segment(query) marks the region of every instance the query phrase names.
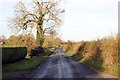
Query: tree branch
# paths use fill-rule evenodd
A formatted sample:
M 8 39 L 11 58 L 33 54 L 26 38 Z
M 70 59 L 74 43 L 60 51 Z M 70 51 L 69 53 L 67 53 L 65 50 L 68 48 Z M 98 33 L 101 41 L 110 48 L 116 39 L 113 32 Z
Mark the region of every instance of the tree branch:
M 52 8 L 56 6 L 57 2 L 52 4 L 51 2 L 49 9 L 48 6 L 49 6 L 49 2 L 47 6 L 44 7 L 48 10 L 44 13 L 43 14 L 45 15 L 49 13 L 51 9 Z
M 44 34 L 46 30 L 50 29 L 50 26 L 49 28 L 45 28 L 43 32 Z
M 35 14 L 29 13 L 25 15 L 24 18 L 24 20 L 27 16 L 31 15 L 32 16 L 34 20 L 38 19 L 38 18 Z
M 23 25 L 23 29 L 27 30 L 25 29 L 27 29 L 27 24 L 33 22 L 37 22 L 33 20 L 27 20 Z

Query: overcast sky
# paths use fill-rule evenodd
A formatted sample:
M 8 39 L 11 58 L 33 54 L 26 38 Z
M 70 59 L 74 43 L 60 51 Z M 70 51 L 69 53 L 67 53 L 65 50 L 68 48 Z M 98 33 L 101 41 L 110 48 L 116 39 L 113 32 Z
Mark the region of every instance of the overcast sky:
M 90 40 L 94 39 L 99 38 L 110 35 L 112 33 L 114 34 L 118 32 L 118 1 L 120 0 L 66 0 L 64 4 L 65 4 L 64 8 L 65 8 L 64 18 L 64 22 L 62 26 L 59 31 L 60 32 L 60 36 L 63 40 L 67 41 L 68 40 L 72 40 L 76 41 L 81 40 Z M 17 0 L 1 0 L 0 3 L 0 34 L 2 34 L 8 37 L 11 35 L 11 31 L 9 29 L 7 24 L 8 24 L 7 20 L 11 17 L 13 16 L 14 11 L 14 7 L 16 3 Z

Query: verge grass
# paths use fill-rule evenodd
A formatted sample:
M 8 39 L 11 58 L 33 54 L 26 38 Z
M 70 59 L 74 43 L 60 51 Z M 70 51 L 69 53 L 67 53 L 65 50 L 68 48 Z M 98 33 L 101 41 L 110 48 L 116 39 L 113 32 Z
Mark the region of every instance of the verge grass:
M 34 57 L 28 59 L 26 58 L 22 60 L 20 60 L 16 62 L 7 64 L 3 64 L 2 67 L 2 71 L 5 72 L 19 71 L 25 71 L 30 70 L 35 68 L 39 65 L 40 65 L 43 59 L 43 58 L 48 57 L 48 56 L 51 52 L 52 51 L 48 51 L 44 53 L 42 53 L 38 56 L 34 56 Z
M 90 66 L 99 71 L 111 74 L 117 76 L 118 76 L 119 73 L 120 75 L 120 71 L 119 68 L 117 64 L 115 65 L 116 64 L 109 66 L 107 64 L 100 62 L 102 61 L 97 61 L 90 59 L 86 60 L 88 59 L 83 58 L 80 62 L 84 63 Z

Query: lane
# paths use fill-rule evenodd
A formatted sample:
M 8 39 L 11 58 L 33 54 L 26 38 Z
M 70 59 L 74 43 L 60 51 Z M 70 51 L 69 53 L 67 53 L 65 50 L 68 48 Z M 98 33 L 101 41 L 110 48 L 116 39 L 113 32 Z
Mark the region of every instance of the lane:
M 66 55 L 66 54 L 62 52 L 64 51 L 60 49 L 56 49 L 46 62 L 42 67 L 42 69 L 41 67 L 35 75 L 34 78 L 63 78 L 63 77 L 65 73 L 65 65 L 67 64 L 64 64 L 63 57 L 67 56 Z M 67 66 L 68 68 L 68 65 Z
M 49 59 L 48 59 L 43 67 L 41 67 L 35 75 L 34 78 L 117 78 L 115 77 L 110 75 L 99 73 L 101 72 L 98 72 L 90 67 L 82 63 L 76 61 L 71 58 L 72 57 L 67 56 L 67 54 L 61 49 L 59 48 L 55 50 L 52 55 L 50 55 Z
M 50 58 L 45 59 L 41 65 L 36 69 L 32 71 L 22 72 L 23 71 L 19 72 L 11 72 L 13 73 L 9 72 L 2 75 L 5 76 L 7 76 L 9 78 L 30 78 L 28 79 L 32 78 L 34 80 L 35 78 L 35 80 L 39 79 L 38 80 L 42 78 L 59 78 L 70 79 L 70 78 L 74 80 L 76 79 L 74 78 L 118 78 L 114 76 L 113 76 L 103 73 L 97 71 L 88 66 L 87 65 L 80 62 L 76 61 L 72 58 L 67 55 L 62 49 L 58 48 L 48 57 Z

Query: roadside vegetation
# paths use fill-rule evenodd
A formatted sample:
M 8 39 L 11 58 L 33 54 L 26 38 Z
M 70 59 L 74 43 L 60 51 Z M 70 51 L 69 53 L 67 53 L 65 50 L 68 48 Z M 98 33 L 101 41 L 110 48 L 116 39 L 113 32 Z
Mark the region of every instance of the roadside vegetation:
M 7 72 L 16 71 L 26 71 L 34 69 L 38 67 L 44 59 L 44 58 L 48 57 L 48 56 L 51 52 L 52 51 L 48 51 L 44 53 L 39 54 L 41 55 L 35 56 L 32 58 L 26 58 L 15 62 L 2 65 L 2 68 L 3 72 Z
M 70 56 L 74 58 L 76 60 L 89 65 L 94 68 L 103 72 L 106 72 L 115 75 L 120 74 L 120 70 L 118 66 L 119 64 L 120 66 L 119 62 L 120 56 L 118 56 L 120 45 L 117 43 L 120 43 L 118 35 L 114 36 L 111 36 L 96 40 L 92 41 L 85 41 L 75 42 L 67 41 L 69 42 L 64 42 L 59 38 L 57 36 L 57 31 L 58 27 L 62 24 L 62 17 L 61 13 L 63 13 L 66 11 L 61 9 L 60 8 L 59 6 L 60 0 L 52 0 L 48 1 L 40 0 L 39 1 L 33 0 L 34 1 L 27 4 L 26 4 L 23 2 L 19 2 L 15 8 L 15 13 L 14 17 L 9 20 L 9 28 L 18 34 L 16 35 L 11 35 L 8 39 L 4 36 L 0 36 L 0 46 L 4 47 L 5 48 L 24 47 L 25 47 L 27 52 L 24 53 L 18 50 L 18 53 L 16 50 L 16 53 L 13 49 L 9 54 L 7 50 L 4 55 L 2 52 L 2 54 L 6 60 L 4 61 L 8 61 L 10 60 L 15 62 L 13 62 L 2 64 L 2 68 L 3 72 L 16 71 L 24 71 L 33 69 L 40 65 L 43 59 L 49 56 L 52 51 L 57 47 L 59 47 L 61 46 L 64 51 Z M 35 37 L 32 35 L 34 34 L 30 34 L 35 27 L 36 31 L 36 40 Z M 45 51 L 39 51 L 39 49 L 36 55 L 36 52 L 38 47 L 39 47 Z M 21 56 L 20 58 L 18 55 L 19 53 Z M 29 6 L 28 8 L 28 4 L 32 4 Z M 22 54 L 25 54 L 25 56 L 22 56 Z M 31 54 L 36 56 L 30 56 Z M 22 32 L 24 34 L 19 34 Z M 9 58 L 6 57 L 9 56 Z M 48 24 L 50 25 L 45 25 Z M 13 60 L 11 59 L 14 58 Z M 16 59 L 19 58 L 21 59 Z M 62 43 L 62 47 L 61 45 Z
M 33 50 L 37 47 L 36 40 L 33 36 L 32 34 L 21 35 L 15 36 L 13 35 L 11 36 L 7 39 L 4 38 L 3 40 L 4 44 L 2 44 L 2 47 L 13 47 L 17 46 L 22 47 L 26 47 L 27 49 L 27 56 L 25 58 L 12 63 L 4 64 L 3 65 L 3 71 L 13 71 L 30 70 L 35 68 L 39 65 L 41 64 L 42 59 L 43 59 L 49 56 L 50 54 L 56 47 L 61 46 L 61 47 L 68 55 L 72 57 L 76 60 L 89 65 L 94 68 L 100 71 L 108 73 L 115 75 L 118 75 L 118 72 L 120 75 L 120 71 L 118 67 L 118 62 L 119 58 L 118 53 L 119 50 L 118 49 L 120 45 L 119 44 L 118 35 L 114 36 L 105 37 L 101 39 L 91 41 L 87 41 L 73 42 L 72 41 L 64 42 L 57 37 L 55 37 L 48 35 L 45 36 L 45 39 L 42 47 L 44 48 L 45 52 L 41 52 L 38 56 L 33 56 L 32 58 L 28 55 L 30 55 L 32 50 Z
M 118 54 L 118 35 L 114 36 L 112 36 L 104 37 L 104 38 L 92 41 L 86 41 L 78 42 L 74 43 L 69 41 L 66 43 L 64 43 L 62 49 L 63 47 L 63 50 L 67 52 L 67 54 L 74 58 L 76 60 L 89 65 L 94 68 L 100 71 L 108 73 L 115 75 L 118 75 L 118 72 L 120 75 L 120 71 L 118 65 L 119 64 L 118 59 L 119 59 Z
M 51 53 L 51 49 L 52 51 L 56 48 L 55 47 L 60 45 L 61 44 L 61 40 L 58 38 L 57 37 L 57 30 L 59 26 L 60 26 L 62 22 L 62 18 L 61 14 L 65 12 L 64 10 L 60 9 L 59 5 L 60 1 L 61 0 L 54 0 L 56 1 L 50 0 L 51 1 L 46 1 L 38 0 L 40 1 L 35 0 L 25 3 L 22 1 L 21 1 L 17 3 L 14 12 L 15 10 L 15 15 L 9 19 L 9 27 L 12 31 L 12 32 L 16 34 L 17 35 L 11 35 L 8 39 L 3 36 L 1 37 L 0 35 L 0 47 L 1 45 L 3 49 L 5 47 L 8 51 L 5 52 L 7 54 L 2 54 L 7 61 L 11 60 L 11 62 L 9 63 L 3 64 L 2 62 L 3 67 L 3 71 L 11 71 L 24 70 L 28 70 L 33 68 L 40 64 L 42 59 L 43 58 Z M 16 52 L 16 48 L 14 53 L 14 49 L 10 51 L 10 53 L 7 52 L 9 51 L 8 49 L 9 48 L 14 48 L 17 47 L 25 47 L 27 48 L 27 52 L 23 54 L 26 54 L 26 56 L 20 56 L 23 58 L 18 59 L 16 58 L 19 58 L 18 53 L 21 51 Z M 36 29 L 36 38 L 31 34 L 33 29 Z M 14 59 L 13 60 L 11 59 L 14 55 Z M 20 55 L 24 53 L 22 51 Z M 28 4 L 32 4 L 28 6 Z M 45 25 L 48 24 L 50 25 Z M 8 55 L 8 59 L 7 57 Z M 44 25 L 46 26 L 43 26 Z M 12 62 L 13 61 L 15 62 Z
M 3 44 L 1 44 L 3 51 L 2 49 L 2 54 L 3 58 L 2 56 L 3 61 L 2 66 L 2 71 L 5 72 L 21 71 L 26 71 L 34 69 L 38 67 L 41 63 L 43 61 L 54 51 L 56 46 L 60 46 L 61 42 L 61 40 L 59 38 L 55 37 L 49 35 L 48 37 L 46 34 L 45 39 L 45 40 L 42 47 L 41 46 L 42 51 L 40 51 L 37 55 L 32 52 L 32 51 L 36 50 L 37 47 L 36 40 L 32 34 L 23 34 L 19 35 L 11 35 L 8 39 L 4 37 L 0 37 L 1 38 L 1 42 L 3 42 Z M 37 56 L 31 56 L 33 57 L 29 56 L 32 54 Z M 26 55 L 23 55 L 24 54 Z

